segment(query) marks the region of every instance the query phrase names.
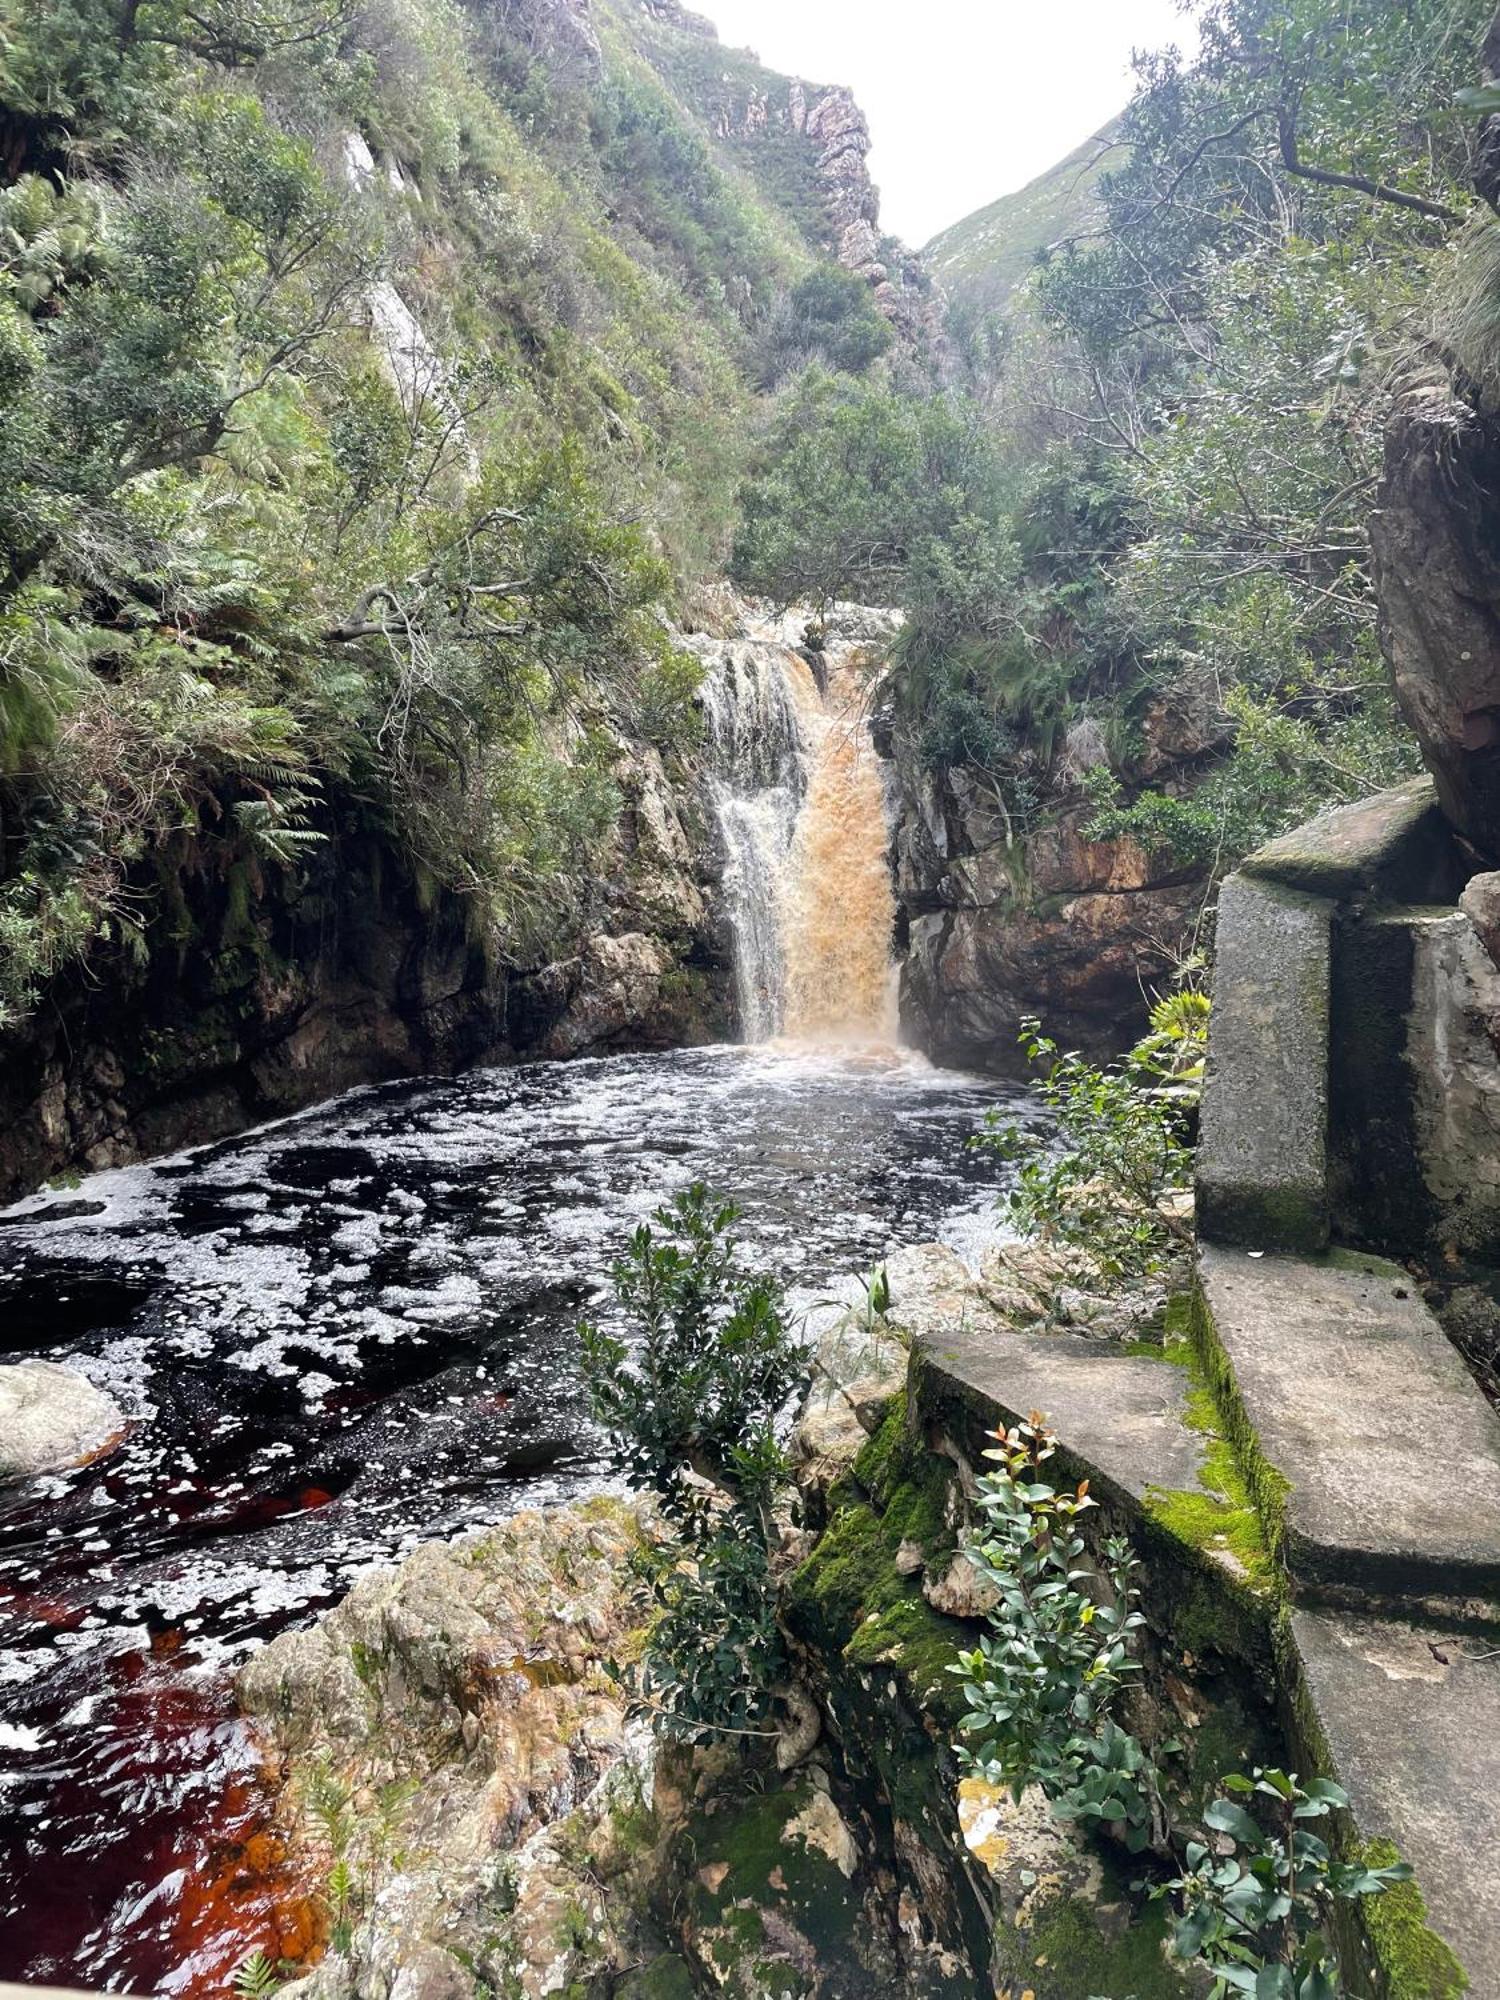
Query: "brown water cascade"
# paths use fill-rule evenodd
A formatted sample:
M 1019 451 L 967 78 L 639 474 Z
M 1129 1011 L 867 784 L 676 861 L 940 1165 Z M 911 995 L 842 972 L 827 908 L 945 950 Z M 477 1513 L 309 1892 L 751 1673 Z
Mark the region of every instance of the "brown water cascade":
M 724 893 L 734 942 L 741 1035 L 751 1043 L 780 1040 L 836 1046 L 892 1046 L 897 1039 L 896 973 L 892 957 L 894 905 L 884 773 L 869 726 L 869 697 L 890 615 L 837 606 L 821 651 L 806 648 L 806 613 L 774 619 L 751 618 L 737 640 L 697 642 L 708 671 L 703 694 L 716 761 L 709 787 L 724 850 Z
M 895 909 L 888 854 L 889 836 L 883 775 L 868 724 L 869 661 L 865 648 L 846 644 L 829 647 L 824 697 L 813 724 L 810 773 L 786 874 L 786 991 L 784 1034 L 796 1041 L 892 1044 L 897 1038 L 896 976 L 891 947 Z

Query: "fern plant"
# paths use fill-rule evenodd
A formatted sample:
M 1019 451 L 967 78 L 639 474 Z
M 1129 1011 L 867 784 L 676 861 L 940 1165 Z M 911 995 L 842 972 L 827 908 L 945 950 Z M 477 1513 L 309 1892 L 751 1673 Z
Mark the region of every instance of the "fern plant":
M 284 1983 L 277 1968 L 263 1951 L 257 1950 L 242 1961 L 232 1976 L 231 1985 L 238 2000 L 269 2000 L 269 1996 L 276 1994 Z

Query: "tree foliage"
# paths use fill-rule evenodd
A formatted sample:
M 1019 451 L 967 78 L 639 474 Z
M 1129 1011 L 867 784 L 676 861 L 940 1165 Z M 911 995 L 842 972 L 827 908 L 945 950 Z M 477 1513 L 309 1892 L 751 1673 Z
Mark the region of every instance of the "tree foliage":
M 1466 186 L 1477 128 L 1455 99 L 1474 78 L 1491 9 L 1480 1 L 1201 0 L 1196 51 L 1144 56 L 1126 117 L 1100 146 L 1094 223 L 1052 247 L 1004 322 L 959 309 L 955 387 L 866 390 L 807 379 L 787 392 L 746 490 L 739 573 L 772 594 L 873 590 L 908 611 L 893 687 L 917 756 L 935 765 L 968 765 L 1010 838 L 1051 813 L 1079 807 L 1077 788 L 1088 771 L 1096 837 L 1133 835 L 1175 866 L 1216 871 L 1325 802 L 1354 798 L 1408 774 L 1416 755 L 1394 714 L 1379 657 L 1366 531 L 1392 386 L 1422 331 L 1429 287 L 1473 202 Z M 1480 378 L 1493 372 L 1493 256 L 1469 225 L 1471 280 L 1447 317 Z M 1189 693 L 1199 720 L 1183 754 L 1158 747 L 1161 710 Z M 964 439 L 935 466 L 925 440 Z
M 696 1183 L 633 1233 L 627 1255 L 613 1269 L 617 1299 L 632 1325 L 629 1340 L 587 1323 L 580 1327 L 585 1383 L 613 1465 L 634 1487 L 656 1495 L 668 1531 L 664 1545 L 646 1564 L 658 1610 L 633 1690 L 643 1710 L 667 1733 L 690 1738 L 717 1730 L 768 1734 L 772 1699 L 787 1677 L 787 1658 L 777 1616 L 771 1559 L 778 1542 L 775 1507 L 788 1472 L 778 1439 L 778 1421 L 805 1375 L 806 1353 L 788 1325 L 778 1285 L 742 1268 L 733 1231 L 737 1210 Z
M 685 115 L 620 44 L 584 98 L 579 76 L 542 83 L 514 9 L 477 23 L 442 0 L 126 0 L 17 1 L 0 26 L 0 1025 L 22 1016 L 58 972 L 88 953 L 146 950 L 184 875 L 250 881 L 306 866 L 331 834 L 377 832 L 424 900 L 446 892 L 495 953 L 523 959 L 563 946 L 599 893 L 585 864 L 617 819 L 612 773 L 624 731 L 671 748 L 692 735 L 696 670 L 666 643 L 669 600 L 722 537 L 763 315 L 811 261 L 795 226 L 740 191 Z M 620 213 L 632 147 L 653 167 Z M 734 268 L 754 282 L 730 300 Z

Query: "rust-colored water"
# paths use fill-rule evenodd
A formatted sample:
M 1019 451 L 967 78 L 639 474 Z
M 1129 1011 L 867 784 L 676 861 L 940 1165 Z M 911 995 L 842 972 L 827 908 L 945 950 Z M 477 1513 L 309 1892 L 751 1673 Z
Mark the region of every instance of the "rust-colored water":
M 787 874 L 785 1035 L 795 1041 L 843 1045 L 889 1045 L 897 1040 L 896 990 L 892 946 L 895 906 L 889 861 L 889 835 L 883 779 L 867 718 L 868 663 L 863 648 L 830 647 L 825 692 L 813 734 L 812 765 Z

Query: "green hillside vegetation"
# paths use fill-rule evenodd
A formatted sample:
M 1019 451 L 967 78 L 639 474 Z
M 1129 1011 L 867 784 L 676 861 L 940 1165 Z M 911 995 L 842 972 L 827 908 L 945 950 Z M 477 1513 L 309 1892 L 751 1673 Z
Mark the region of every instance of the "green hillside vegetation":
M 893 684 L 911 754 L 938 770 L 964 765 L 1013 838 L 1064 814 L 1092 837 L 1136 835 L 1161 867 L 1212 875 L 1324 803 L 1361 796 L 1415 768 L 1415 746 L 1394 714 L 1377 641 L 1367 529 L 1393 390 L 1430 351 L 1432 297 L 1462 295 L 1467 326 L 1494 315 L 1495 222 L 1468 190 L 1477 123 L 1457 95 L 1476 80 L 1489 0 L 1202 0 L 1198 56 L 1146 58 L 1113 149 L 1087 191 L 1098 221 L 1043 257 L 1022 292 L 1010 289 L 1076 175 L 1043 177 L 1003 238 L 992 208 L 937 242 L 970 305 L 954 324 L 957 382 L 937 395 L 903 397 L 882 383 L 806 378 L 788 390 L 747 484 L 734 564 L 743 582 L 776 594 L 879 592 L 908 611 Z M 987 315 L 972 302 L 986 283 L 1011 306 Z
M 1103 209 L 1098 194 L 1099 176 L 1113 165 L 1120 121 L 1115 120 L 1024 186 L 951 225 L 927 244 L 920 254 L 954 306 L 964 313 L 1001 311 L 1006 308 L 1045 252 L 1068 239 L 1083 239 L 1103 221 Z
M 667 644 L 664 620 L 681 591 L 722 564 L 760 383 L 798 287 L 819 271 L 810 146 L 793 133 L 757 176 L 669 81 L 687 49 L 722 51 L 664 19 L 602 0 L 573 44 L 567 7 L 545 0 L 473 7 L 435 0 L 17 0 L 0 30 L 0 1025 L 24 1014 L 59 969 L 99 951 L 148 951 L 177 874 L 290 869 L 334 828 L 370 828 L 404 860 L 423 895 L 455 894 L 498 954 L 553 947 L 579 919 L 585 857 L 614 818 L 610 765 L 621 730 L 673 747 L 692 733 L 694 672 Z M 866 367 L 886 340 L 885 323 L 832 272 L 800 337 L 839 366 Z

